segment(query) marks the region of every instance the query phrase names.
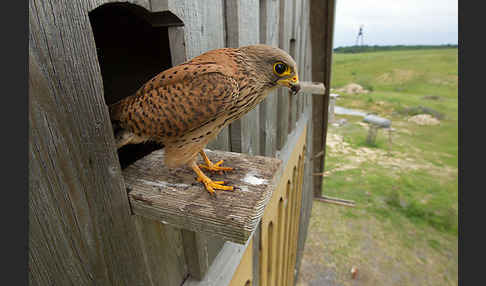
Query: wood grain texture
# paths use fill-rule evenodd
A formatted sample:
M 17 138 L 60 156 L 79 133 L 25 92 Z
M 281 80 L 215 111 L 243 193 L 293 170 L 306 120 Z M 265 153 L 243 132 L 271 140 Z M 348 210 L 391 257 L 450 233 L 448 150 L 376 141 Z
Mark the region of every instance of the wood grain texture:
M 152 11 L 170 11 L 179 16 L 186 26 L 182 27 L 169 27 L 169 35 L 171 48 L 172 64 L 176 65 L 187 60 L 191 57 L 212 49 L 225 47 L 224 16 L 224 7 L 222 1 L 206 1 L 207 4 L 201 5 L 194 1 L 166 1 L 168 0 L 157 1 L 151 0 Z M 224 240 L 208 236 L 202 233 L 197 233 L 188 231 L 184 231 L 182 235 L 185 241 L 184 246 L 186 249 L 186 258 L 190 275 L 196 279 L 201 279 L 205 275 L 216 256 L 222 248 L 224 244 Z M 230 150 L 229 133 L 229 128 L 225 127 L 217 136 L 216 138 L 207 145 L 208 148 L 218 150 Z M 188 251 L 192 249 L 196 251 Z
M 219 237 L 198 232 L 186 230 L 183 229 L 182 232 L 184 252 L 190 277 L 196 280 L 202 280 L 209 270 L 213 262 L 225 244 L 225 240 Z
M 184 281 L 183 286 L 212 286 L 219 285 L 223 286 L 229 285 L 241 261 L 243 256 L 253 240 L 251 238 L 245 245 L 238 244 L 227 241 L 213 262 L 208 272 L 202 280 L 197 280 L 191 277 Z
M 204 232 L 198 233 L 192 245 L 198 245 L 197 256 L 184 250 L 184 236 L 180 229 L 162 224 L 158 221 L 130 215 L 129 203 L 114 149 L 107 109 L 104 104 L 101 77 L 87 13 L 99 6 L 115 0 L 50 1 L 32 0 L 29 4 L 29 49 L 30 147 L 29 242 L 29 279 L 32 285 L 92 285 L 95 280 L 97 284 L 134 285 L 180 285 L 191 271 L 187 259 L 200 262 L 199 267 L 206 265 L 208 274 L 198 283 L 192 277 L 185 281 L 189 285 L 227 285 L 243 253 L 222 251 L 226 258 L 218 259 L 222 241 L 206 236 Z M 129 0 L 153 12 L 169 10 L 182 19 L 185 27 L 168 27 L 173 64 L 182 62 L 211 49 L 227 46 L 238 46 L 261 42 L 290 47 L 289 36 L 296 38 L 294 52 L 299 65 L 299 79 L 306 81 L 323 81 L 322 57 L 329 63 L 331 57 L 322 53 L 329 50 L 332 17 L 320 19 L 314 33 L 324 27 L 327 34 L 325 43 L 319 40 L 311 44 L 309 18 L 304 16 L 317 1 L 298 0 L 224 1 Z M 279 94 L 270 95 L 258 108 L 256 117 L 251 113 L 241 120 L 232 140 L 228 129 L 224 130 L 209 147 L 229 151 L 231 143 L 242 152 L 285 157 L 287 141 L 293 142 L 294 134 L 289 134 L 289 111 L 294 109 L 298 131 L 302 117 L 310 118 L 313 105 L 323 106 L 323 102 L 312 103 L 314 96 L 298 96 L 295 105 L 289 108 L 287 92 L 281 89 Z M 312 185 L 312 163 L 308 159 L 313 152 L 311 142 L 323 116 L 317 113 L 315 123 L 308 120 L 307 151 L 300 213 L 296 263 L 298 267 L 305 239 L 312 202 L 309 195 Z M 320 14 L 328 13 L 333 16 L 333 0 L 321 2 Z M 281 10 L 281 3 L 294 9 Z M 191 194 L 207 195 L 202 189 Z M 231 269 L 231 274 L 219 273 L 224 269 Z M 253 276 L 253 284 L 258 286 L 258 277 Z M 319 139 L 325 143 L 325 129 Z M 313 57 L 318 63 L 313 71 Z M 262 15 L 262 6 L 269 10 Z M 262 21 L 266 15 L 266 28 Z
M 296 271 L 296 281 L 298 280 L 299 272 L 306 240 L 309 229 L 309 224 L 313 201 L 313 177 L 311 172 L 312 170 L 312 161 L 309 159 L 313 151 L 310 149 L 313 145 L 308 142 L 312 142 L 312 132 L 307 132 L 307 142 L 305 147 L 304 162 L 304 169 L 301 200 L 302 200 L 300 212 L 299 231 L 297 244 L 296 265 L 295 267 Z M 311 113 L 310 105 L 303 114 L 309 118 Z M 308 130 L 312 130 L 312 120 L 309 120 L 308 126 Z
M 298 126 L 289 136 L 287 143 L 278 155 L 284 164 L 283 171 L 276 189 L 268 205 L 262 218 L 261 224 L 260 245 L 258 258 L 260 265 L 259 278 L 258 285 L 292 285 L 294 271 L 296 247 L 299 218 L 297 214 L 300 210 L 300 199 L 299 190 L 301 185 L 298 181 L 296 174 L 303 171 L 302 159 L 299 166 L 299 157 L 302 158 L 302 154 L 306 140 L 306 126 L 308 118 L 303 117 L 297 126 Z
M 123 171 L 125 182 L 129 191 L 130 202 L 134 213 L 141 216 L 153 219 L 185 229 L 205 233 L 238 243 L 245 243 L 254 230 L 275 187 L 274 179 L 278 172 L 281 163 L 278 159 L 227 152 L 206 150 L 208 155 L 213 161 L 225 160 L 227 166 L 235 167 L 234 171 L 227 173 L 223 176 L 211 176 L 216 180 L 224 180 L 226 184 L 234 186 L 238 189 L 232 192 L 224 191 L 217 192 L 217 197 L 213 197 L 208 194 L 200 183 L 195 182 L 194 172 L 190 168 L 168 169 L 162 163 L 163 151 L 156 151 L 132 164 Z
M 103 99 L 101 79 L 94 42 L 90 29 L 87 13 L 92 7 L 87 1 L 58 1 L 54 4 L 43 1 L 29 1 L 29 46 L 30 150 L 30 195 L 29 212 L 31 216 L 29 267 L 37 284 L 46 285 L 89 285 L 96 281 L 100 284 L 139 285 L 151 285 L 147 277 L 140 244 L 134 226 L 115 151 L 108 113 Z
M 259 2 L 255 0 L 241 1 L 243 0 L 236 0 L 234 1 L 225 1 L 226 15 L 225 13 L 226 29 L 226 45 L 229 47 L 239 47 L 259 43 Z M 263 154 L 260 150 L 260 127 L 259 110 L 260 106 L 256 106 L 255 108 L 239 120 L 235 121 L 229 125 L 231 151 L 236 152 L 240 152 L 255 155 Z
M 297 270 L 295 279 L 298 280 L 300 267 L 302 261 L 303 253 L 307 236 L 309 229 L 309 222 L 312 209 L 314 185 L 317 178 L 312 175 L 313 165 L 313 161 L 310 160 L 314 154 L 312 141 L 313 134 L 312 130 L 314 130 L 312 116 L 312 98 L 319 95 L 308 96 L 303 97 L 301 106 L 302 110 L 302 115 L 309 117 L 306 150 L 304 164 L 304 178 L 302 188 L 302 203 L 300 211 L 300 220 L 299 225 L 300 227 L 298 239 L 296 263 L 295 269 Z M 308 81 L 312 81 L 312 57 L 312 44 L 310 36 L 309 16 L 310 14 L 310 1 L 303 1 L 303 15 L 307 15 L 303 17 L 302 32 L 305 36 L 305 39 L 302 43 L 302 49 L 301 53 L 303 54 L 302 61 L 303 80 Z
M 323 83 L 321 82 L 316 82 L 302 81 L 300 82 L 301 90 L 300 92 L 305 93 L 310 95 L 314 94 L 315 95 L 324 95 L 325 93 L 325 87 Z
M 299 38 L 300 34 L 300 27 L 298 19 L 300 16 L 299 11 L 300 13 L 300 0 L 291 0 L 288 4 L 290 18 L 287 20 L 291 22 L 289 41 L 289 51 L 292 56 L 296 62 L 300 61 L 299 45 L 301 39 Z M 295 127 L 296 122 L 297 118 L 297 101 L 298 97 L 293 95 L 289 92 L 289 121 L 288 132 L 290 133 Z
M 157 221 L 135 216 L 133 216 L 138 234 L 142 245 L 144 261 L 147 266 L 147 271 L 146 275 L 150 278 L 151 285 L 180 285 L 189 272 L 188 266 L 190 262 L 185 259 L 185 251 L 182 240 L 183 236 L 180 230 L 170 226 L 164 225 Z
M 272 91 L 260 105 L 259 109 L 260 123 L 260 154 L 267 156 L 274 156 L 277 149 L 277 101 L 278 91 Z M 279 1 L 267 0 L 262 0 L 260 3 L 260 43 L 276 46 L 278 46 L 279 33 Z
M 312 81 L 317 82 L 323 82 L 325 86 L 330 86 L 332 55 L 333 31 L 334 27 L 335 0 L 326 1 L 310 0 L 310 24 L 313 60 L 312 65 Z M 329 89 L 327 89 L 324 96 L 312 96 L 313 116 L 313 140 L 312 144 L 314 153 L 325 151 L 326 145 L 329 97 Z M 313 160 L 313 173 L 318 173 L 323 172 L 325 156 Z M 322 180 L 315 180 L 314 189 L 314 196 L 320 196 L 322 189 Z M 325 27 L 324 31 L 321 27 Z
M 296 27 L 297 25 L 296 32 L 296 57 L 298 60 L 298 68 L 300 72 L 300 81 L 305 81 L 305 77 L 304 72 L 305 74 L 304 65 L 304 55 L 302 52 L 304 49 L 305 42 L 307 39 L 305 34 L 305 30 L 303 18 L 309 16 L 305 14 L 304 6 L 306 1 L 304 0 L 297 0 L 296 3 L 296 8 L 295 15 L 296 13 L 295 22 Z M 298 121 L 302 112 L 302 97 L 296 97 L 296 121 Z
M 290 117 L 289 101 L 290 93 L 286 90 L 280 89 L 278 90 L 277 105 L 277 149 L 279 150 L 285 145 L 289 131 L 289 115 Z M 284 50 L 290 53 L 290 42 L 292 30 L 292 5 L 291 0 L 280 0 L 279 11 L 279 47 Z
M 33 285 L 93 285 L 95 280 L 97 284 L 118 285 L 179 285 L 187 275 L 179 230 L 164 227 L 159 223 L 131 216 L 128 199 L 116 156 L 109 118 L 103 98 L 101 79 L 94 42 L 87 13 L 105 2 L 101 1 L 31 1 L 29 14 L 30 74 L 30 160 L 30 204 L 31 223 L 30 227 L 29 278 Z

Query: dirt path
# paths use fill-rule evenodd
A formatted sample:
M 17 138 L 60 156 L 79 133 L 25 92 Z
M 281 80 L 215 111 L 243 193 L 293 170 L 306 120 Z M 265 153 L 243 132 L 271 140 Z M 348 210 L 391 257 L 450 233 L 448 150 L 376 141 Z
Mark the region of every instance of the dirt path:
M 363 218 L 357 219 L 350 219 L 343 216 L 343 207 L 328 204 L 314 203 L 309 231 L 297 286 L 355 286 L 422 285 L 457 285 L 457 249 L 437 251 L 429 246 L 428 241 L 431 237 L 437 238 L 442 236 L 436 233 L 418 233 L 414 231 L 414 227 L 404 221 L 403 227 L 407 232 L 391 232 L 387 223 L 368 217 L 363 212 Z M 403 235 L 407 235 L 413 238 L 413 246 L 403 246 Z M 358 271 L 356 277 L 352 279 L 351 270 L 354 266 Z
M 439 167 L 429 162 L 408 157 L 403 153 L 395 151 L 389 151 L 381 149 L 364 147 L 356 148 L 352 148 L 349 143 L 348 143 L 343 140 L 343 136 L 332 133 L 328 133 L 326 141 L 327 143 L 327 156 L 338 156 L 342 158 L 341 163 L 331 169 L 324 172 L 324 176 L 328 176 L 335 172 L 359 168 L 360 164 L 365 162 L 378 163 L 380 166 L 388 168 L 395 171 L 426 170 L 434 175 L 445 176 L 445 177 L 457 174 L 457 170 L 449 167 Z M 417 154 L 421 150 L 416 150 Z
M 384 220 L 377 220 L 375 216 L 368 214 L 364 206 L 353 208 L 314 202 L 310 222 L 309 229 L 297 286 L 358 286 L 417 285 L 457 285 L 457 274 L 458 252 L 457 247 L 450 248 L 452 237 L 430 228 L 419 230 L 407 218 L 400 222 L 400 231 L 391 222 Z M 335 172 L 360 168 L 361 163 L 370 162 L 388 168 L 391 174 L 413 170 L 423 170 L 439 176 L 457 176 L 457 169 L 436 166 L 424 160 L 410 158 L 401 152 L 365 147 L 354 148 L 331 130 L 327 137 L 327 156 L 340 158 L 339 162 L 335 163 L 331 169 L 325 172 L 324 176 L 331 176 Z M 353 279 L 350 270 L 354 267 L 358 269 L 357 276 Z M 439 247 L 440 251 L 431 244 L 432 239 L 438 245 L 446 245 L 450 247 Z

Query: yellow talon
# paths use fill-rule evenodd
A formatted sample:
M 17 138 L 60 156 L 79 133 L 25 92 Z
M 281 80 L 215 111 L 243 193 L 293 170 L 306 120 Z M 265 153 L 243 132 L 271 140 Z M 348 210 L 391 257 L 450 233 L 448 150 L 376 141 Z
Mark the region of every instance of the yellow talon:
M 223 183 L 224 185 L 224 181 L 212 181 L 213 183 L 222 185 Z M 197 180 L 199 182 L 203 182 L 203 179 L 200 177 L 198 177 Z
M 205 186 L 206 190 L 212 195 L 215 194 L 215 189 L 227 191 L 231 191 L 233 190 L 233 186 L 224 186 L 224 181 L 213 181 L 202 172 L 195 162 L 191 163 L 191 167 L 195 172 L 198 176 L 197 181 L 202 182 Z
M 230 171 L 234 169 L 230 167 L 223 167 L 219 166 L 223 163 L 223 160 L 221 160 L 216 163 L 212 163 L 207 156 L 203 150 L 202 151 L 201 149 L 200 154 L 203 158 L 206 164 L 204 165 L 199 165 L 199 167 L 200 167 L 207 170 L 216 172 L 221 171 Z

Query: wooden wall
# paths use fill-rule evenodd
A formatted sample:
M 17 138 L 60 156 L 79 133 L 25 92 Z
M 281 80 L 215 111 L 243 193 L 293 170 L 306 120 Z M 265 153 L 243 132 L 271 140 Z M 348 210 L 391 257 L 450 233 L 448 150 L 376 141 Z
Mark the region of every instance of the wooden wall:
M 29 98 L 30 102 L 29 181 L 29 280 L 32 285 L 93 285 L 181 285 L 189 275 L 203 275 L 223 245 L 224 241 L 172 228 L 156 222 L 131 215 L 126 192 L 115 148 L 108 111 L 103 99 L 103 83 L 88 13 L 105 3 L 116 2 L 107 0 L 29 0 Z M 177 64 L 211 49 L 261 43 L 277 45 L 291 53 L 298 63 L 300 80 L 312 81 L 312 57 L 319 52 L 312 49 L 309 17 L 312 0 L 212 0 L 202 1 L 180 0 L 134 0 L 128 1 L 153 12 L 170 11 L 184 22 L 184 26 L 169 26 L 172 65 Z M 311 158 L 315 133 L 313 127 L 312 112 L 313 96 L 307 95 L 291 96 L 287 90 L 282 89 L 269 95 L 264 102 L 242 119 L 226 128 L 208 148 L 285 158 L 294 149 L 289 146 L 300 133 L 295 126 L 307 127 L 306 148 L 303 164 L 302 206 L 297 226 L 298 240 L 293 264 L 297 270 L 305 240 L 312 201 L 313 180 Z M 255 250 L 258 246 L 258 231 L 253 242 Z M 259 285 L 258 273 L 251 285 Z M 260 262 L 253 260 L 253 270 Z M 191 247 L 198 250 L 190 252 Z

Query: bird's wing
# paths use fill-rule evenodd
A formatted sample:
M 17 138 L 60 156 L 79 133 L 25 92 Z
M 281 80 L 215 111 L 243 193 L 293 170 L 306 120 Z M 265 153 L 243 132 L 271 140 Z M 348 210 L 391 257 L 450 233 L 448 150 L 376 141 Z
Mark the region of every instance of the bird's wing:
M 223 114 L 233 106 L 234 100 L 238 93 L 238 84 L 231 76 L 231 72 L 223 66 L 210 62 L 193 64 L 189 62 L 165 71 L 156 76 L 141 87 L 137 94 L 121 101 L 112 108 L 112 118 L 118 121 L 122 127 L 138 135 L 162 140 L 168 138 L 181 136 L 196 129 Z

